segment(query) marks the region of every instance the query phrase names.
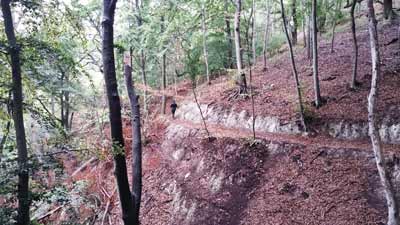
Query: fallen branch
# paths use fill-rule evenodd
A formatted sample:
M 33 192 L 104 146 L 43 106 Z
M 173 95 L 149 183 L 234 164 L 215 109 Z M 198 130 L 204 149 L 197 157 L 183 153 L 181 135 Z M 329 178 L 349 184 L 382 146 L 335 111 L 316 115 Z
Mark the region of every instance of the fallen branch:
M 107 202 L 103 216 L 102 215 L 101 225 L 104 225 L 105 219 L 109 209 L 111 202 L 112 199 L 116 191 L 116 188 L 114 188 L 112 195 L 110 197 Z
M 64 207 L 64 205 L 60 205 L 62 206 L 57 207 L 54 209 L 41 216 L 39 216 L 36 220 L 40 221 L 41 220 L 51 215 L 59 210 Z M 32 218 L 33 221 L 35 218 Z
M 96 160 L 98 159 L 95 157 L 93 157 L 84 163 L 77 169 L 72 173 L 71 177 L 73 177 L 77 175 L 77 173 L 81 172 L 83 170 L 90 164 Z

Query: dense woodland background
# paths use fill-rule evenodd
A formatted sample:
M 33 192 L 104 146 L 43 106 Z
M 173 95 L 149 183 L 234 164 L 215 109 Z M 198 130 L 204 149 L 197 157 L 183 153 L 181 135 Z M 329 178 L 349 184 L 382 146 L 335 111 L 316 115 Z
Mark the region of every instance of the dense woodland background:
M 298 206 L 301 224 L 366 224 L 362 219 L 374 220 L 374 224 L 399 225 L 399 214 L 395 171 L 400 133 L 397 122 L 400 115 L 399 78 L 400 25 L 398 18 L 399 1 L 347 0 L 168 0 L 84 0 L 1 0 L 0 57 L 0 224 L 265 224 L 259 218 L 272 221 L 279 216 L 250 211 L 285 201 L 264 195 L 264 202 L 239 213 L 243 196 L 264 188 L 253 174 L 267 174 L 275 178 L 295 170 L 290 163 L 303 168 L 303 161 L 311 164 L 329 151 L 321 150 L 316 157 L 309 155 L 313 146 L 367 151 L 377 164 L 366 169 L 376 180 L 358 185 L 355 180 L 350 191 L 382 187 L 380 200 L 373 207 L 365 206 L 353 217 L 333 216 L 327 221 L 304 217 L 313 213 Z M 204 178 L 187 180 L 186 167 L 169 161 L 168 153 L 182 144 L 184 149 L 192 149 L 193 158 L 202 158 L 225 173 L 244 171 L 241 183 L 223 192 L 213 187 L 218 177 L 211 180 L 211 207 L 215 207 L 229 195 L 234 197 L 220 207 L 221 212 L 208 213 L 206 205 L 209 194 L 193 187 Z M 161 211 L 165 204 L 176 203 L 175 187 L 168 198 L 155 187 L 164 186 L 164 182 L 176 182 L 186 187 L 185 198 L 201 200 L 194 213 L 183 204 Z M 342 141 L 340 135 L 327 137 L 323 127 L 329 122 L 341 120 L 365 123 L 353 140 Z M 287 167 L 274 167 L 276 172 L 258 164 L 258 160 L 273 163 L 272 157 L 285 161 L 281 156 L 273 156 L 269 141 L 279 141 L 278 146 L 291 154 L 299 150 L 305 156 L 290 156 Z M 218 109 L 215 121 L 223 120 L 227 110 L 247 114 L 230 123 L 230 128 L 213 121 L 212 111 Z M 282 126 L 294 124 L 291 128 L 264 132 L 261 123 L 265 117 L 273 117 Z M 351 166 L 369 166 L 350 160 L 343 152 L 336 168 L 350 168 L 343 176 L 356 176 Z M 298 193 L 292 181 L 280 185 L 278 193 Z M 171 118 L 170 105 L 177 101 L 177 119 Z M 323 217 L 335 208 L 339 211 L 342 201 L 322 212 Z M 317 164 L 310 176 L 330 167 Z M 335 181 L 319 183 L 317 187 L 340 183 L 336 172 Z M 229 159 L 229 146 L 236 146 L 236 155 Z M 382 135 L 382 124 L 392 127 L 386 136 Z M 282 219 L 271 224 L 296 224 Z M 303 190 L 299 195 L 306 200 L 311 194 Z M 304 188 L 315 178 L 308 178 L 308 182 L 301 181 Z M 192 129 L 184 136 L 184 125 Z M 190 105 L 198 114 L 192 117 Z M 308 203 L 324 208 L 323 203 Z M 215 157 L 224 157 L 221 161 L 215 163 Z M 178 218 L 183 209 L 185 219 Z M 242 117 L 250 118 L 241 124 Z M 337 218 L 348 218 L 343 223 Z M 196 154 L 194 149 L 205 150 Z M 349 139 L 353 134 L 343 134 Z

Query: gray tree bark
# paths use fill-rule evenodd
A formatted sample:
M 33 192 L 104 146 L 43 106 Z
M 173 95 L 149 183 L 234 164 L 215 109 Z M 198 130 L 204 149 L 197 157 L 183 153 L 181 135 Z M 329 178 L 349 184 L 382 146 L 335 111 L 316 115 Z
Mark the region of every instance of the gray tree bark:
M 354 89 L 355 89 L 357 85 L 357 81 L 358 53 L 358 46 L 356 32 L 356 28 L 354 12 L 356 4 L 357 4 L 357 0 L 353 0 L 350 11 L 351 19 L 351 26 L 353 42 L 354 53 L 353 60 L 353 66 L 351 84 L 351 88 Z
M 296 0 L 291 0 L 291 15 L 293 23 L 293 28 L 292 26 L 291 33 L 292 43 L 294 46 L 297 45 L 297 23 L 296 6 Z
M 335 35 L 335 31 L 337 24 L 337 18 L 339 14 L 341 8 L 342 0 L 339 0 L 336 5 L 335 12 L 334 11 L 334 16 L 332 28 L 332 32 L 331 45 L 331 50 L 330 50 L 332 54 L 334 51 L 334 47 Z
M 207 34 L 206 15 L 206 10 L 204 0 L 202 3 L 202 18 L 201 23 L 202 27 L 203 39 L 203 52 L 204 56 L 206 73 L 207 81 L 208 85 L 210 85 L 211 84 L 209 72 L 208 56 L 207 41 Z
M 225 11 L 225 21 L 226 27 L 225 29 L 228 46 L 227 49 L 227 66 L 225 67 L 232 69 L 233 67 L 233 61 L 232 63 L 233 55 L 233 47 L 231 29 L 230 20 L 228 14 L 229 16 L 228 5 L 228 0 L 225 0 L 225 5 L 224 3 Z
M 267 0 L 267 14 L 265 28 L 264 38 L 263 45 L 263 65 L 264 65 L 263 69 L 266 70 L 267 68 L 266 63 L 267 65 L 267 50 L 269 39 L 268 39 L 270 31 L 270 17 L 271 11 L 270 2 L 271 1 Z
M 242 61 L 242 52 L 241 45 L 240 40 L 241 42 L 240 35 L 240 27 L 241 7 L 241 0 L 236 0 L 236 9 L 234 21 L 235 44 L 236 56 L 237 66 L 239 85 L 239 93 L 243 94 L 247 93 L 247 86 L 245 73 L 243 72 Z
M 140 53 L 140 64 L 142 80 L 145 89 L 143 92 L 143 107 L 144 113 L 146 116 L 148 112 L 147 105 L 147 85 L 146 66 L 146 56 L 143 48 L 141 48 Z M 139 0 L 135 0 L 136 16 L 137 24 L 139 28 L 143 25 L 143 19 L 141 13 L 141 5 Z
M 305 131 L 307 130 L 304 118 L 304 109 L 302 101 L 301 88 L 300 90 L 301 87 L 295 62 L 294 57 L 292 45 L 287 27 L 287 24 L 284 7 L 283 0 L 280 0 L 281 12 L 282 19 L 285 33 L 287 41 L 289 48 L 290 57 L 292 66 L 292 70 L 295 82 L 296 88 L 296 92 L 298 100 L 298 104 L 300 113 L 300 118 L 302 126 Z
M 163 53 L 162 58 L 162 66 L 161 70 L 162 74 L 162 91 L 163 95 L 162 96 L 162 106 L 161 110 L 162 114 L 166 114 L 166 93 L 165 95 L 167 82 L 166 79 L 166 55 L 167 54 Z M 162 16 L 161 19 L 161 33 L 164 33 L 165 29 L 164 24 L 164 16 Z
M 318 51 L 317 30 L 317 0 L 312 0 L 312 29 L 313 55 L 313 78 L 314 82 L 315 100 L 315 105 L 317 108 L 321 106 L 321 99 L 320 88 L 318 70 Z
M 369 24 L 368 24 L 370 39 L 372 66 L 372 72 L 371 87 L 368 99 L 368 116 L 369 132 L 379 175 L 380 177 L 381 183 L 385 192 L 388 210 L 388 220 L 387 225 L 399 225 L 399 211 L 393 186 L 390 179 L 389 173 L 386 166 L 384 154 L 383 155 L 380 137 L 378 130 L 376 110 L 379 90 L 379 80 L 381 76 L 380 71 L 380 58 L 378 37 L 377 26 L 377 22 L 375 18 L 375 12 L 373 4 L 373 0 L 367 0 L 368 8 Z
M 385 19 L 392 19 L 394 15 L 393 8 L 393 4 L 392 0 L 385 0 L 383 1 L 384 9 L 384 15 Z

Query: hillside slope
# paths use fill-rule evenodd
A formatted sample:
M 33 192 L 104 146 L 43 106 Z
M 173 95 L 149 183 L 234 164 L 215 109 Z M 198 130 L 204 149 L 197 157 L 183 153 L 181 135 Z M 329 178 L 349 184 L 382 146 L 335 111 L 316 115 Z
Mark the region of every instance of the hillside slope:
M 367 95 L 369 90 L 371 69 L 367 28 L 364 17 L 359 20 L 360 68 L 358 78 L 362 85 L 355 90 L 348 90 L 351 71 L 352 44 L 348 24 L 343 25 L 343 32 L 337 34 L 334 54 L 330 52 L 329 43 L 321 38 L 319 50 L 321 89 L 326 102 L 319 110 L 311 106 L 313 97 L 311 67 L 305 51 L 300 46 L 296 50 L 296 59 L 306 100 L 307 110 L 314 136 L 304 136 L 297 127 L 294 86 L 287 51 L 269 60 L 267 70 L 264 71 L 260 62 L 256 65 L 253 85 L 255 92 L 257 123 L 257 142 L 251 142 L 250 118 L 251 112 L 250 99 L 232 96 L 236 88 L 231 77 L 225 75 L 214 79 L 211 86 L 201 85 L 197 90 L 212 138 L 207 138 L 187 82 L 182 83 L 178 88 L 178 95 L 171 95 L 169 101 L 173 97 L 178 100 L 177 120 L 173 120 L 168 116 L 152 115 L 146 127 L 146 138 L 143 156 L 143 191 L 141 219 L 143 225 L 290 225 L 299 224 L 322 225 L 347 225 L 384 224 L 386 217 L 386 207 L 374 162 L 371 148 L 365 133 Z M 393 144 L 400 140 L 400 97 L 397 92 L 400 82 L 400 66 L 399 43 L 397 39 L 398 23 L 386 24 L 382 22 L 378 28 L 385 34 L 380 36 L 383 75 L 379 107 L 382 125 L 381 134 L 388 143 L 383 146 L 389 158 L 393 181 L 400 188 L 399 145 Z M 90 161 L 90 165 L 71 178 L 75 181 L 81 179 L 91 181 L 88 191 L 102 197 L 97 219 L 102 224 L 121 224 L 119 202 L 116 196 L 111 157 L 107 156 L 104 160 Z M 126 118 L 124 125 L 126 152 L 129 163 L 131 138 L 130 121 Z M 48 217 L 49 221 L 62 221 L 62 212 Z M 88 210 L 81 207 L 81 216 L 85 217 Z M 173 86 L 168 93 L 173 93 Z

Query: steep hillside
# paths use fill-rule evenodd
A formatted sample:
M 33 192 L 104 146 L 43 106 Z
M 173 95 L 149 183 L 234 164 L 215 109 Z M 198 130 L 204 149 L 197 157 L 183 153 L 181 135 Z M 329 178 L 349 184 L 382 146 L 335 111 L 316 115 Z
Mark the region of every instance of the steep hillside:
M 200 116 L 187 82 L 181 83 L 177 88 L 178 95 L 172 94 L 169 99 L 175 98 L 178 102 L 177 118 L 173 120 L 170 116 L 159 116 L 157 110 L 149 118 L 146 128 L 143 162 L 143 189 L 141 219 L 142 225 L 288 225 L 299 224 L 322 225 L 347 225 L 384 224 L 386 216 L 385 203 L 369 141 L 366 137 L 366 116 L 367 95 L 370 85 L 371 69 L 368 36 L 365 24 L 365 18 L 361 18 L 359 31 L 360 59 L 358 78 L 361 85 L 355 91 L 348 88 L 351 71 L 352 43 L 347 23 L 342 26 L 343 32 L 337 34 L 334 53 L 330 53 L 329 42 L 321 38 L 319 51 L 320 61 L 321 91 L 326 102 L 319 110 L 312 106 L 313 93 L 310 63 L 303 48 L 297 46 L 296 59 L 305 96 L 311 132 L 304 136 L 298 125 L 295 103 L 295 91 L 287 51 L 270 59 L 265 72 L 260 61 L 256 66 L 253 85 L 255 92 L 257 142 L 251 141 L 251 104 L 248 98 L 234 95 L 236 87 L 232 78 L 226 74 L 214 79 L 211 86 L 202 85 L 197 89 L 201 105 L 212 138 L 207 138 Z M 400 188 L 399 167 L 400 119 L 400 96 L 396 92 L 400 84 L 400 67 L 399 44 L 397 37 L 398 23 L 388 24 L 381 23 L 380 27 L 386 35 L 380 37 L 382 56 L 383 74 L 380 93 L 379 112 L 381 119 L 381 135 L 386 143 L 383 147 L 389 157 L 392 181 Z M 121 224 L 119 202 L 116 196 L 111 157 L 106 155 L 103 160 L 91 159 L 80 170 L 68 169 L 72 180 L 84 179 L 90 181 L 88 192 L 101 196 L 101 212 L 92 212 L 104 224 Z M 130 121 L 126 118 L 124 122 L 124 130 L 126 138 L 126 153 L 130 162 L 130 146 L 132 139 Z M 48 221 L 60 221 L 68 219 L 62 211 L 47 217 Z M 91 211 L 81 206 L 82 222 Z M 159 95 L 157 91 L 149 90 L 150 94 Z M 174 93 L 174 87 L 170 87 L 168 93 Z M 156 101 L 153 109 L 160 107 Z
M 358 78 L 360 85 L 356 90 L 350 90 L 349 85 L 351 70 L 352 44 L 349 29 L 337 35 L 334 53 L 330 53 L 329 42 L 324 40 L 319 43 L 321 87 L 326 102 L 319 110 L 312 106 L 313 97 L 311 67 L 304 49 L 296 49 L 296 62 L 299 68 L 309 115 L 316 137 L 302 137 L 296 121 L 295 94 L 287 52 L 277 56 L 268 62 L 267 70 L 263 71 L 260 61 L 256 67 L 254 82 L 256 109 L 256 128 L 259 141 L 255 143 L 250 142 L 251 105 L 249 99 L 234 96 L 235 88 L 232 78 L 224 76 L 214 79 L 211 86 L 203 85 L 198 89 L 202 109 L 212 136 L 216 138 L 210 141 L 206 138 L 198 109 L 191 95 L 175 96 L 180 104 L 177 120 L 162 119 L 161 123 L 168 125 L 160 137 L 158 147 L 147 153 L 147 157 L 159 157 L 145 175 L 145 189 L 142 219 L 143 224 L 189 224 L 193 225 L 216 224 L 291 224 L 383 224 L 386 218 L 385 204 L 366 131 L 366 109 L 371 70 L 368 36 L 364 18 L 361 18 L 358 36 L 360 45 L 360 60 Z M 397 31 L 397 24 L 383 24 L 379 27 L 386 35 L 380 37 L 382 56 L 383 73 L 379 112 L 382 119 L 381 135 L 387 143 L 398 143 L 400 139 L 399 118 L 400 97 L 396 92 L 400 83 Z M 385 149 L 390 156 L 394 182 L 398 185 L 398 145 L 385 145 Z M 335 138 L 351 139 L 343 141 Z

